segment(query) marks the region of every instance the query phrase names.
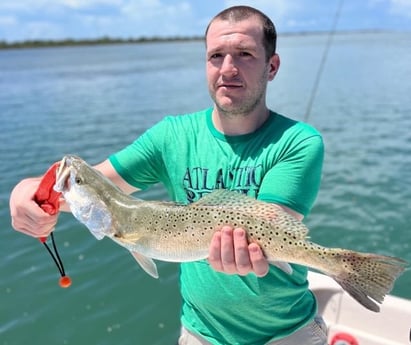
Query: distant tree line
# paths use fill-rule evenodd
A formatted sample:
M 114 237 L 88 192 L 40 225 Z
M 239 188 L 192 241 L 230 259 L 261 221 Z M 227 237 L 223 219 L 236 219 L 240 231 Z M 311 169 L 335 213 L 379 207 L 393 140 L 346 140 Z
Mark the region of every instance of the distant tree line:
M 145 43 L 160 42 L 199 41 L 204 40 L 204 36 L 186 36 L 164 37 L 159 37 L 155 36 L 151 37 L 129 38 L 125 39 L 121 38 L 113 38 L 106 36 L 93 39 L 76 39 L 48 40 L 29 40 L 14 42 L 0 41 L 0 49 L 29 48 L 54 47 L 69 46 L 103 45 L 114 44 L 132 44 Z M 284 36 L 315 35 L 320 35 L 331 34 L 329 31 L 304 31 L 302 32 L 288 32 L 279 33 L 279 35 Z M 372 30 L 356 30 L 338 31 L 332 34 L 357 34 L 378 33 L 391 32 L 377 29 Z
M 52 40 L 28 40 L 16 42 L 12 42 L 0 41 L 0 49 L 30 48 L 52 47 L 73 46 L 98 45 L 119 44 L 133 44 L 140 43 L 163 42 L 193 41 L 203 40 L 203 37 L 199 36 L 187 37 L 175 36 L 177 37 L 152 37 L 130 38 L 126 39 L 118 38 L 103 37 L 94 39 L 74 39 Z

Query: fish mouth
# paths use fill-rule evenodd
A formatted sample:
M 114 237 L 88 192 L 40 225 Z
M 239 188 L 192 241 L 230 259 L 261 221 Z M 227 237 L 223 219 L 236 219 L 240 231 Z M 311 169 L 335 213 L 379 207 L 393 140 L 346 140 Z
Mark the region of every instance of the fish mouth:
M 59 192 L 63 192 L 68 190 L 69 188 L 69 178 L 72 172 L 73 172 L 75 161 L 79 159 L 75 156 L 69 155 L 65 156 L 64 156 L 59 165 L 56 171 L 56 181 L 54 187 L 53 187 L 55 191 Z
M 53 189 L 58 192 L 63 192 L 66 188 L 68 183 L 68 179 L 70 175 L 70 170 L 71 172 L 70 166 L 69 157 L 65 156 L 61 161 L 56 171 L 56 181 L 54 186 Z

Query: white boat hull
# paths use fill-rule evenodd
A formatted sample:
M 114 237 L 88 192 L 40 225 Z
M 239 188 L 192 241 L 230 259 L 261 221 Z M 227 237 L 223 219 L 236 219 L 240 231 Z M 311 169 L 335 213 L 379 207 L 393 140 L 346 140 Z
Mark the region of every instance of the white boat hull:
M 367 310 L 345 292 L 335 281 L 328 277 L 319 273 L 309 272 L 309 280 L 310 288 L 314 293 L 317 299 L 319 308 L 319 312 L 323 317 L 328 327 L 329 333 L 329 345 L 407 345 L 411 344 L 411 301 L 390 295 L 386 296 L 379 313 L 375 313 Z

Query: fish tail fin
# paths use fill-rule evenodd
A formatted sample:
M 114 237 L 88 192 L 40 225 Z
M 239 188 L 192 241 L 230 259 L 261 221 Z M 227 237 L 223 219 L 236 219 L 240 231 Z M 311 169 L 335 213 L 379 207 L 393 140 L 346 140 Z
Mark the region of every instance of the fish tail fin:
M 339 250 L 333 254 L 339 260 L 342 265 L 342 270 L 337 274 L 331 276 L 341 285 L 343 289 L 361 304 L 368 309 L 375 312 L 379 312 L 380 308 L 376 302 L 382 303 L 386 294 L 392 290 L 395 280 L 399 277 L 406 267 L 408 263 L 403 260 L 393 257 L 364 253 L 359 253 L 347 250 L 342 252 Z

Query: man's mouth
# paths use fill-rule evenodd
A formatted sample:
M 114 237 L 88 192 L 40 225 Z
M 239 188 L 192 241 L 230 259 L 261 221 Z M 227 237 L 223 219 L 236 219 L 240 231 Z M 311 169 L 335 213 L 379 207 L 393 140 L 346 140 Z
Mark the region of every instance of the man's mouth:
M 240 83 L 221 83 L 217 85 L 218 88 L 235 89 L 241 88 L 244 86 Z

